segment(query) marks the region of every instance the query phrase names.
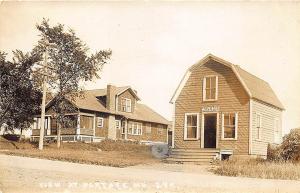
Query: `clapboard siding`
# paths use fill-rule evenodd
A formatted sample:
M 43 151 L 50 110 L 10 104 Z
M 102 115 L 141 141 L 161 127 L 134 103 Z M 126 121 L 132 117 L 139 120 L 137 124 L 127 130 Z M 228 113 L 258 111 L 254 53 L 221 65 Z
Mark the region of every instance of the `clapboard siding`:
M 282 111 L 278 109 L 265 104 L 255 100 L 253 100 L 251 104 L 252 104 L 252 149 L 251 153 L 254 155 L 261 155 L 265 156 L 267 153 L 267 147 L 269 143 L 274 143 L 275 136 L 274 135 L 274 129 L 275 119 L 279 119 L 279 133 L 281 137 L 282 135 Z M 256 117 L 257 114 L 261 114 L 262 120 L 262 126 L 261 139 L 259 140 L 257 139 L 258 133 Z
M 210 61 L 203 65 L 197 65 L 190 69 L 191 73 L 186 83 L 182 89 L 175 102 L 174 145 L 175 148 L 200 148 L 200 140 L 188 141 L 184 140 L 184 123 L 185 113 L 200 113 L 200 130 L 202 127 L 201 123 L 202 113 L 202 107 L 211 106 L 219 106 L 219 119 L 217 129 L 217 133 L 218 141 L 217 148 L 232 149 L 235 154 L 243 155 L 248 154 L 249 140 L 249 97 L 231 68 L 214 61 Z M 238 133 L 237 140 L 231 140 L 229 141 L 221 140 L 221 113 L 226 112 L 238 113 Z M 203 102 L 202 97 L 203 78 L 208 75 L 218 75 L 218 100 L 213 102 Z

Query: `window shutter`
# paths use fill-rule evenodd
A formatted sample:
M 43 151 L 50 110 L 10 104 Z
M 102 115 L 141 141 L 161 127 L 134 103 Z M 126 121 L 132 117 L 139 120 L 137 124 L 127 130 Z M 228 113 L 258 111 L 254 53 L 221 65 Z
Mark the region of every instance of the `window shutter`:
M 204 76 L 203 81 L 203 93 L 202 91 L 203 97 L 203 101 L 205 101 L 206 97 L 206 79 Z
M 218 76 L 216 76 L 216 86 L 215 84 L 216 88 L 215 99 L 218 100 Z
M 222 125 L 222 134 L 221 138 L 224 139 L 224 113 L 222 113 L 222 121 L 221 119 Z
M 197 136 L 197 140 L 201 139 L 200 138 L 200 130 L 201 132 L 200 123 L 200 116 L 198 112 L 197 114 L 197 134 L 196 132 Z
M 235 139 L 237 139 L 237 135 L 238 131 L 237 133 L 238 127 L 238 113 L 235 113 Z
M 185 113 L 184 127 L 184 139 L 187 139 L 187 116 Z

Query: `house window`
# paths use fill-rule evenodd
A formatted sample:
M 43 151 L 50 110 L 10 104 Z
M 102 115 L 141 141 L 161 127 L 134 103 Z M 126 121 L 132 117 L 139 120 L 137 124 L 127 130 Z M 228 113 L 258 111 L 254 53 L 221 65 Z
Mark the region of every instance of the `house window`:
M 128 125 L 128 134 L 133 135 L 142 135 L 142 124 L 140 123 L 134 122 L 130 122 Z
M 121 101 L 121 108 L 123 112 L 132 112 L 131 107 L 131 99 L 126 98 L 122 98 Z
M 237 135 L 238 121 L 238 114 L 236 113 L 224 113 L 226 114 L 222 114 L 222 139 L 237 139 Z
M 274 121 L 274 142 L 276 143 L 280 143 L 280 128 L 279 119 L 275 118 Z
M 208 77 L 204 77 L 203 82 L 203 100 L 206 101 L 212 101 L 217 100 L 218 96 L 218 77 L 216 76 L 206 76 Z
M 97 127 L 101 127 L 102 128 L 104 124 L 104 119 L 101 117 L 97 117 Z
M 262 118 L 261 114 L 256 114 L 256 132 L 257 130 L 256 135 L 256 139 L 260 140 L 261 139 L 262 127 Z
M 199 117 L 198 113 L 188 113 L 186 115 L 185 113 L 185 118 L 184 135 L 184 139 L 186 140 L 190 140 L 188 139 L 194 140 L 198 139 L 199 121 Z
M 116 126 L 116 129 L 120 129 L 121 125 L 121 121 L 120 120 L 116 120 L 115 122 Z

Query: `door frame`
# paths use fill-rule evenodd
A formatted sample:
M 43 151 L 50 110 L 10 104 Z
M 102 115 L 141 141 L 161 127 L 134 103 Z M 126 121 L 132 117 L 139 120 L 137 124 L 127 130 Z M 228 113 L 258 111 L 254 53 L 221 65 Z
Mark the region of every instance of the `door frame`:
M 219 112 L 202 112 L 201 119 L 201 136 L 200 143 L 201 141 L 200 148 L 204 148 L 204 132 L 205 124 L 204 126 L 205 122 L 204 119 L 205 115 L 210 114 L 216 114 L 216 120 L 217 118 L 216 123 L 216 148 L 218 148 L 218 143 L 219 139 L 218 141 L 219 131 Z

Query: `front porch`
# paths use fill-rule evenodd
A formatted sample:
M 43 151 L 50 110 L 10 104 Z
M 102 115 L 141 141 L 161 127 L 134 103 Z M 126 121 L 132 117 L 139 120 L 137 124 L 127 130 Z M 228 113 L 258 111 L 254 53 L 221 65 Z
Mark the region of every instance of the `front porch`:
M 68 114 L 66 117 L 65 123 L 62 126 L 60 130 L 61 132 L 61 141 L 81 141 L 90 142 L 101 141 L 102 137 L 95 137 L 95 125 L 96 119 L 94 114 L 91 114 L 79 112 L 80 113 Z M 45 127 L 44 136 L 45 140 L 57 140 L 58 123 L 56 118 L 50 115 L 46 115 L 45 118 L 45 124 L 44 122 Z M 34 118 L 34 122 L 32 126 L 32 131 L 31 140 L 35 141 L 39 139 L 40 135 L 41 123 L 41 118 L 37 116 Z
M 105 139 L 104 137 L 100 137 L 85 135 L 64 135 L 66 134 L 62 135 L 61 136 L 60 138 L 62 142 L 74 142 L 78 141 L 91 143 L 92 142 L 100 142 Z M 50 141 L 57 140 L 57 135 L 45 135 L 44 138 L 45 141 Z M 31 141 L 39 141 L 39 136 L 31 136 Z

